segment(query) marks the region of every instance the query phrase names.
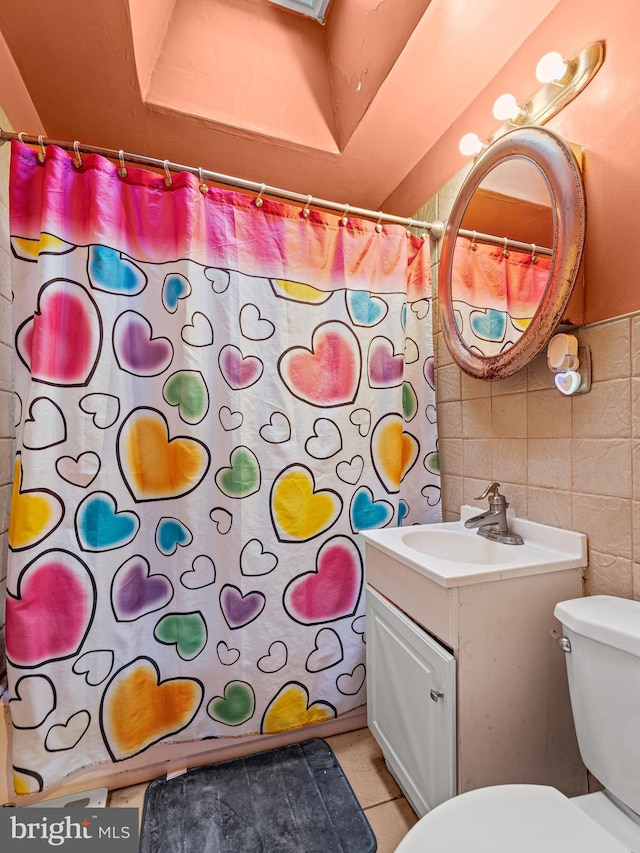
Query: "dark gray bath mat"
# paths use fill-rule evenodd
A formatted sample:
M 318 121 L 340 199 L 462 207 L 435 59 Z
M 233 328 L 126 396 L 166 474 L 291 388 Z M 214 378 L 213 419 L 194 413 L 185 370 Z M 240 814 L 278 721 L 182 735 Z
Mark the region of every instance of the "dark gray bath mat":
M 374 834 L 334 754 L 326 742 L 320 739 L 311 740 L 192 770 L 171 780 L 157 779 L 150 783 L 146 791 L 142 821 L 140 853 L 375 853 L 377 845 Z

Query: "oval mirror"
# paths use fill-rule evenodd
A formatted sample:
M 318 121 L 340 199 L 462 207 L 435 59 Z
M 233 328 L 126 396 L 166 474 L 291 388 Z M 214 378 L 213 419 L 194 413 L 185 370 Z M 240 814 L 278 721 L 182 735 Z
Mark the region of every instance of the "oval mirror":
M 562 317 L 576 279 L 583 250 L 585 227 L 585 204 L 580 169 L 569 146 L 549 130 L 533 126 L 512 130 L 493 143 L 474 165 L 463 184 L 451 212 L 442 244 L 438 290 L 441 329 L 452 356 L 462 369 L 474 377 L 491 380 L 505 378 L 525 366 L 546 344 Z

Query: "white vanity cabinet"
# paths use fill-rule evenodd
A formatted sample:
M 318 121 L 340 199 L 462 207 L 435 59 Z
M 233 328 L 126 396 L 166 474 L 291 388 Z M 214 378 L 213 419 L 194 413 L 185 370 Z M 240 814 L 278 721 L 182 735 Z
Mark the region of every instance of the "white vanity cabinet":
M 404 794 L 420 816 L 453 794 L 493 784 L 524 783 L 552 785 L 568 796 L 586 793 L 586 771 L 579 755 L 571 713 L 564 656 L 550 632 L 562 632 L 553 612 L 556 602 L 582 596 L 582 574 L 586 561 L 586 540 L 576 543 L 576 552 L 552 559 L 553 547 L 535 542 L 533 527 L 546 527 L 523 521 L 512 525 L 531 546 L 510 546 L 516 565 L 459 566 L 454 562 L 413 553 L 401 544 L 402 530 L 447 529 L 458 523 L 363 532 L 367 583 L 367 637 L 368 724 Z M 556 536 L 555 545 L 573 541 Z M 556 531 L 574 537 L 583 536 L 569 531 Z M 531 553 L 539 562 L 531 566 Z

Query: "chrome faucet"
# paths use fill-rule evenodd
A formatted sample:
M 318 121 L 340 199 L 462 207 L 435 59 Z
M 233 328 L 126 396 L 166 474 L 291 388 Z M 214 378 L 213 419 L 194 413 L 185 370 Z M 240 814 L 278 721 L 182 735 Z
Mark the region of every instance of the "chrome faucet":
M 478 534 L 492 540 L 511 545 L 524 544 L 521 536 L 509 530 L 506 510 L 509 505 L 505 496 L 498 492 L 500 484 L 493 481 L 476 500 L 482 500 L 489 497 L 489 510 L 481 514 L 471 517 L 464 522 L 465 527 L 471 529 L 477 528 Z

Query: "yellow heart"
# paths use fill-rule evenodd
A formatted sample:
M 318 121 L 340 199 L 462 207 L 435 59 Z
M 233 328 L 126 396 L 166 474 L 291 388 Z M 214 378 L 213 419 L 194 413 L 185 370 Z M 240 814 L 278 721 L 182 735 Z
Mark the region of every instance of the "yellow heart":
M 372 457 L 377 474 L 387 492 L 392 493 L 398 492 L 403 478 L 416 461 L 419 451 L 419 444 L 413 435 L 404 431 L 404 424 L 402 418 L 396 414 L 389 414 L 381 419 L 374 429 L 372 437 Z
M 327 721 L 336 717 L 336 709 L 328 703 L 316 702 L 309 706 L 309 696 L 305 687 L 297 683 L 291 683 L 284 686 L 272 701 L 265 713 L 262 723 L 262 733 L 267 734 L 279 732 Z
M 337 520 L 342 508 L 342 500 L 338 494 L 328 490 L 314 492 L 315 484 L 312 473 L 306 467 L 299 465 L 292 465 L 282 471 L 274 483 L 271 495 L 272 516 L 279 541 L 306 541 L 325 531 Z
M 193 679 L 178 678 L 160 682 L 159 673 L 154 663 L 146 658 L 140 658 L 116 674 L 105 692 L 101 715 L 101 722 L 108 748 L 115 761 L 134 755 L 160 740 L 185 728 L 197 713 L 203 698 L 203 689 L 201 683 Z
M 120 460 L 126 480 L 135 499 L 140 501 L 181 496 L 195 489 L 207 472 L 210 462 L 209 453 L 205 445 L 195 439 L 184 437 L 169 439 L 167 422 L 161 414 L 151 409 L 138 409 L 133 412 L 122 427 L 119 439 L 118 450 Z
M 277 279 L 272 279 L 273 287 L 277 296 L 299 302 L 314 304 L 320 304 L 328 300 L 333 293 L 320 290 L 310 285 L 293 281 Z
M 22 480 L 22 465 L 18 456 L 14 463 L 14 470 L 8 538 L 9 547 L 14 551 L 18 551 L 31 547 L 44 539 L 57 527 L 61 520 L 64 512 L 62 501 L 57 496 L 50 492 L 33 490 L 21 492 Z

